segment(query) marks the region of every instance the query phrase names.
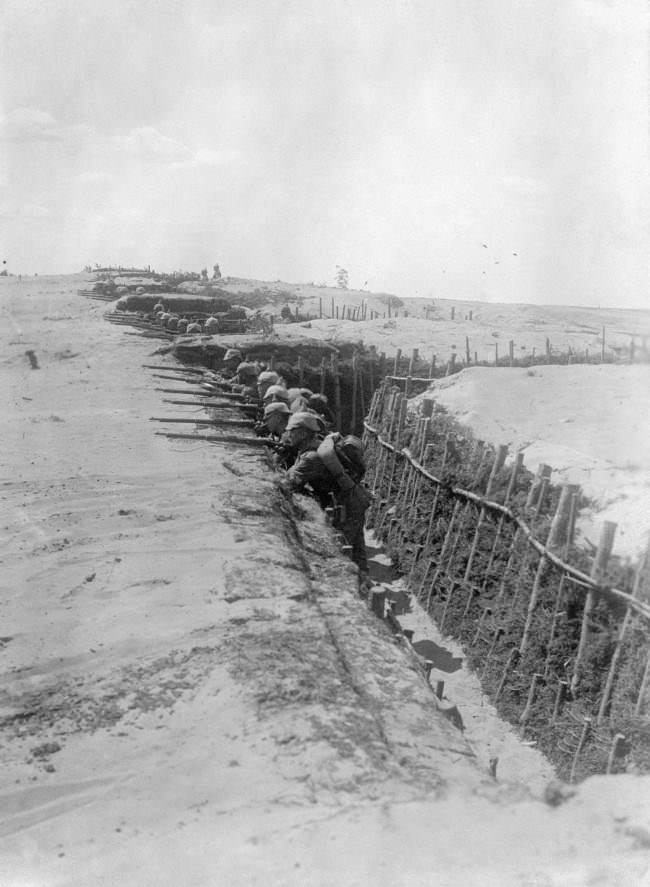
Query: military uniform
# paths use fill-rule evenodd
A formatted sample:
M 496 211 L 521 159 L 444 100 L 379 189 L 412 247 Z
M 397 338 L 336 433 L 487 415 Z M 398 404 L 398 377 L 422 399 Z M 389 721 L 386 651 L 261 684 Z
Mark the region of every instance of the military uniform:
M 370 502 L 370 496 L 360 484 L 350 484 L 348 489 L 341 489 L 339 482 L 326 466 L 317 451 L 321 442 L 313 438 L 300 448 L 296 461 L 287 473 L 291 487 L 297 490 L 303 490 L 309 485 L 323 508 L 330 506 L 332 495 L 337 506 L 340 506 L 341 515 L 334 524 L 342 532 L 352 549 L 352 558 L 362 572 L 367 572 L 368 568 L 364 537 L 365 513 Z

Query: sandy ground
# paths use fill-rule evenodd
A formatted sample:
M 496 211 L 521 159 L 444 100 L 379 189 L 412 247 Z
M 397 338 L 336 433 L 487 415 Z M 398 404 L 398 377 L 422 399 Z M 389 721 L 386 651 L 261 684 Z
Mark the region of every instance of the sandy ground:
M 0 716 L 0 884 L 15 887 L 30 885 L 420 885 L 642 884 L 649 874 L 650 779 L 630 776 L 590 780 L 557 808 L 537 800 L 520 785 L 491 781 L 469 742 L 436 712 L 431 692 L 405 646 L 395 642 L 358 599 L 354 571 L 339 554 L 322 516 L 309 500 L 299 503 L 299 520 L 257 450 L 165 440 L 146 419 L 163 409 L 153 380 L 143 368 L 153 344 L 101 321 L 106 304 L 77 298 L 78 277 L 1 280 L 3 441 L 1 452 Z
M 613 521 L 618 525 L 614 547 L 615 553 L 635 560 L 647 546 L 650 530 L 650 365 L 602 365 L 542 366 L 531 369 L 507 368 L 468 368 L 455 375 L 435 382 L 425 396 L 432 397 L 480 437 L 496 444 L 508 444 L 511 455 L 522 449 L 528 469 L 535 471 L 541 462 L 551 465 L 553 483 L 578 483 L 593 504 L 581 514 L 577 528 L 579 534 L 596 545 L 603 521 Z

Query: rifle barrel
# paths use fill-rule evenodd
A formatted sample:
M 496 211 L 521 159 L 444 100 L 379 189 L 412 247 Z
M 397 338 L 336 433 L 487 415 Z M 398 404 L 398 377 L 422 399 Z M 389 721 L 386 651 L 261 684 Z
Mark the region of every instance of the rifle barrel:
M 202 419 L 192 418 L 170 417 L 150 417 L 150 421 L 166 423 L 177 423 L 203 425 L 230 426 L 237 427 L 251 427 L 255 424 L 253 420 L 243 419 Z
M 215 402 L 210 402 L 210 400 L 179 400 L 163 399 L 163 403 L 169 403 L 177 405 L 187 405 L 196 406 L 213 409 L 226 408 L 234 408 L 249 412 L 257 413 L 259 409 L 256 405 L 252 404 L 234 403 L 229 401 Z M 182 391 L 183 394 L 191 393 Z M 158 390 L 165 390 L 163 389 L 155 389 Z
M 231 443 L 256 446 L 274 447 L 277 442 L 269 438 L 247 437 L 240 437 L 232 435 L 209 435 L 189 434 L 165 432 L 154 432 L 158 436 L 163 436 L 170 439 L 185 439 L 189 440 Z
M 205 370 L 187 367 L 175 367 L 159 365 L 142 365 L 143 368 L 179 372 L 192 373 L 202 375 L 206 372 Z

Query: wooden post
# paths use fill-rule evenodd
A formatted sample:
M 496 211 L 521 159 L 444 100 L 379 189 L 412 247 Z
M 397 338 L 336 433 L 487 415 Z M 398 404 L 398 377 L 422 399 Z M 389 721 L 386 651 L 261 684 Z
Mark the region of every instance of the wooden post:
M 401 358 L 401 349 L 398 348 L 395 355 L 394 362 L 394 370 L 393 375 L 398 377 L 399 373 L 399 362 Z
M 618 750 L 620 745 L 625 739 L 625 735 L 621 733 L 617 733 L 613 738 L 606 769 L 606 773 L 607 775 L 611 774 L 615 760 L 618 755 Z
M 365 416 L 365 388 L 364 384 L 365 380 L 364 363 L 362 362 L 358 369 L 358 380 L 360 400 L 360 414 L 362 418 Z
M 618 663 L 622 650 L 625 637 L 632 617 L 630 607 L 628 606 L 622 621 L 619 631 L 614 651 L 611 660 L 596 720 L 597 724 L 601 724 L 604 719 L 609 702 Z M 650 566 L 650 544 L 640 561 L 636 572 L 632 595 L 636 599 L 640 597 L 642 589 L 646 581 L 648 566 Z
M 425 609 L 429 612 L 431 598 L 439 576 L 442 570 L 442 566 L 448 550 L 451 544 L 455 524 L 461 508 L 461 500 L 456 498 L 453 511 L 445 535 L 440 553 L 438 557 L 438 561 L 435 573 L 431 583 Z
M 455 318 L 455 306 L 452 306 L 451 309 L 451 319 L 454 320 Z
M 498 591 L 494 603 L 495 611 L 499 617 L 501 612 L 500 607 L 505 594 L 507 583 L 518 554 L 518 545 L 521 535 L 521 531 L 518 526 L 513 535 L 506 564 L 502 572 L 502 576 Z M 537 477 L 533 480 L 528 496 L 526 504 L 526 509 L 531 508 L 538 500 L 541 489 L 544 482 L 548 483 L 548 476 L 551 472 L 550 466 L 541 463 L 538 468 Z M 522 564 L 522 568 L 528 553 L 525 550 Z M 511 484 L 514 483 L 511 476 Z
M 575 486 L 567 484 L 562 487 L 559 501 L 553 518 L 545 548 L 554 554 L 560 548 L 565 546 L 569 531 L 571 503 L 572 496 L 576 491 Z M 524 628 L 519 648 L 521 656 L 525 652 L 528 642 L 533 619 L 541 587 L 542 580 L 547 564 L 546 556 L 541 554 L 531 592 Z
M 351 414 L 351 418 L 349 430 L 349 434 L 356 434 L 357 413 L 358 385 L 357 356 L 353 354 L 352 361 L 352 393 Z
M 408 371 L 407 375 L 412 378 L 416 357 L 417 359 L 417 349 L 413 349 L 409 362 Z
M 547 650 L 544 669 L 544 677 L 547 678 L 550 670 L 550 665 L 556 629 L 560 616 L 566 614 L 561 609 L 564 597 L 564 589 L 567 579 L 566 573 L 563 573 L 561 578 L 556 596 L 548 641 L 546 646 Z M 579 494 L 579 486 L 575 485 L 575 492 L 571 493 L 569 508 L 569 513 L 567 535 L 566 541 L 564 546 L 563 555 L 564 561 L 568 560 L 570 551 L 574 536 L 575 524 Z
M 531 684 L 524 709 L 519 719 L 520 724 L 524 727 L 528 720 L 529 720 L 537 684 L 544 677 L 538 673 L 533 673 Z
M 337 431 L 341 431 L 341 402 L 340 381 L 340 377 L 338 365 L 338 359 L 336 355 L 332 353 L 330 364 L 333 377 L 334 387 L 334 407 L 336 426 Z
M 511 670 L 516 664 L 519 658 L 518 650 L 513 648 L 510 653 L 504 667 L 501 679 L 494 697 L 494 701 L 496 704 L 502 693 L 507 679 Z
M 563 705 L 566 698 L 569 685 L 567 681 L 560 679 L 558 682 L 558 688 L 556 694 L 553 711 L 550 722 L 553 726 L 557 721 L 562 711 Z
M 435 377 L 436 365 L 436 354 L 433 354 L 431 358 L 429 373 L 429 378 L 431 379 Z
M 482 586 L 481 593 L 483 594 L 487 586 L 489 574 L 494 560 L 505 522 L 505 516 L 501 514 L 498 524 L 493 544 L 485 571 L 485 578 Z M 509 503 L 517 478 L 523 466 L 524 456 L 523 452 L 519 451 L 516 455 L 515 459 L 512 465 L 509 481 L 504 500 L 504 506 Z
M 644 708 L 647 687 L 650 676 L 650 656 L 647 660 L 638 695 L 634 711 L 634 716 L 639 718 Z
M 589 732 L 591 728 L 591 718 L 585 716 L 583 726 L 577 748 L 576 749 L 572 763 L 569 779 L 569 784 L 573 784 L 575 781 L 575 776 L 579 757 L 583 749 Z
M 551 345 L 550 340 L 547 336 L 546 339 L 546 353 L 547 361 L 551 362 L 550 361 L 551 355 Z
M 463 578 L 463 582 L 469 582 L 471 574 L 474 559 L 478 548 L 481 526 L 485 517 L 486 510 L 483 505 L 480 510 L 478 519 Z M 492 492 L 497 475 L 504 465 L 508 450 L 507 445 L 500 445 L 497 450 L 486 486 L 485 495 L 487 498 Z M 471 601 L 471 593 L 468 602 L 468 608 Z
M 595 603 L 596 595 L 592 587 L 587 593 L 584 607 L 580 638 L 571 681 L 571 692 L 575 696 L 580 676 L 580 670 L 585 653 L 590 631 L 590 617 Z M 617 524 L 610 521 L 605 521 L 602 529 L 598 547 L 590 573 L 591 578 L 597 582 L 602 579 L 612 550 Z
M 510 340 L 509 343 L 509 364 L 511 368 L 514 366 L 514 340 Z
M 469 367 L 469 365 L 471 361 L 470 350 L 469 338 L 467 335 L 465 338 L 466 362 L 466 363 Z
M 473 319 L 473 310 L 469 310 L 469 314 L 468 316 L 470 321 L 474 320 Z

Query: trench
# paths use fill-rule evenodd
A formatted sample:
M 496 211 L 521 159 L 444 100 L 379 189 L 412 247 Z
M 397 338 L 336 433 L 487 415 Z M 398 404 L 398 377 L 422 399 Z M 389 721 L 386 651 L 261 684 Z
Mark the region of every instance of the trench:
M 479 678 L 467 667 L 465 651 L 455 640 L 442 634 L 434 622 L 407 589 L 407 584 L 378 537 L 367 529 L 366 540 L 372 587 L 385 592 L 394 629 L 404 632 L 411 642 L 423 665 L 431 663 L 429 682 L 442 704 L 448 709 L 455 709 L 459 716 L 448 717 L 462 731 L 483 771 L 510 783 L 525 785 L 530 792 L 541 793 L 548 782 L 556 776 L 551 764 L 535 746 L 535 741 L 528 739 L 499 717 L 495 708 L 481 689 Z M 191 364 L 214 369 L 214 359 L 202 350 L 193 353 Z M 350 408 L 347 386 L 341 385 L 341 415 L 346 421 Z M 353 367 L 342 360 L 338 367 L 342 379 L 346 379 L 346 370 Z M 301 366 L 304 381 L 311 381 L 307 367 Z M 293 343 L 293 356 L 301 349 Z M 188 360 L 188 353 L 175 354 Z M 373 374 L 375 380 L 379 381 L 380 373 Z
M 434 621 L 407 590 L 406 582 L 381 543 L 372 531 L 366 529 L 366 540 L 370 577 L 375 584 L 385 590 L 387 603 L 403 630 L 410 634 L 413 648 L 419 655 L 433 663 L 429 678 L 432 688 L 436 688 L 443 702 L 456 706 L 462 722 L 464 737 L 472 748 L 480 768 L 495 775 L 498 780 L 524 786 L 535 795 L 540 796 L 549 782 L 556 777 L 555 769 L 543 753 L 536 748 L 536 742 L 527 738 L 498 715 L 497 711 L 481 688 L 479 677 L 469 669 L 463 647 L 451 637 L 442 633 Z

